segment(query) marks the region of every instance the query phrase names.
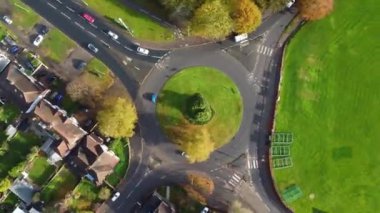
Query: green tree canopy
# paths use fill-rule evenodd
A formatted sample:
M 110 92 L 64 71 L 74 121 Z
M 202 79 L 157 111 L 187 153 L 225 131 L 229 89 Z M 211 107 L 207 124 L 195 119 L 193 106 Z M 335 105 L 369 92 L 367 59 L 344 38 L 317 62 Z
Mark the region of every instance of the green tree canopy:
M 193 35 L 208 38 L 215 39 L 222 38 L 230 34 L 233 28 L 233 21 L 230 16 L 230 12 L 229 7 L 220 0 L 208 0 L 195 10 L 194 15 L 191 20 L 190 28 Z
M 115 97 L 106 97 L 103 102 L 102 109 L 98 112 L 97 116 L 98 124 L 99 131 L 104 135 L 116 138 L 126 137 L 130 137 L 134 134 L 134 130 L 137 119 L 137 113 L 135 107 L 131 101 L 125 98 Z
M 210 121 L 213 115 L 213 112 L 211 107 L 207 101 L 200 93 L 193 94 L 195 95 L 190 96 L 187 102 L 187 106 L 186 115 L 189 121 L 194 124 L 201 125 L 205 124 Z
M 9 178 L 10 177 L 7 177 L 3 179 L 0 181 L 0 192 L 4 192 L 11 186 L 11 182 Z
M 234 31 L 239 34 L 244 33 L 248 33 L 256 29 L 261 23 L 261 13 L 258 7 L 250 0 L 235 0 L 235 9 L 233 13 L 234 25 Z

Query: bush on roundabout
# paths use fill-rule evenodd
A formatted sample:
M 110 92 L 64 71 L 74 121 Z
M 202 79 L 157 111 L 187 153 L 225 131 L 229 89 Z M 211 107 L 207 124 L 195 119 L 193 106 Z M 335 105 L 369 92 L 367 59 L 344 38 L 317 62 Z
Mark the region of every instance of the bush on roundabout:
M 195 93 L 195 94 L 189 97 L 187 101 L 187 108 L 185 111 L 185 115 L 190 122 L 190 123 L 198 125 L 202 125 L 207 123 L 212 119 L 213 115 L 213 111 L 210 105 L 204 97 L 199 93 Z

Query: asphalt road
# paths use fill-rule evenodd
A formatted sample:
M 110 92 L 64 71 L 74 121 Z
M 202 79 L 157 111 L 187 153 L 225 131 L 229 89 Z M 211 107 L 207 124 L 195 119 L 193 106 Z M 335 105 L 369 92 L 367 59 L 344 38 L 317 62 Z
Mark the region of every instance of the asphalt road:
M 135 50 L 137 46 L 126 37 L 120 37 L 118 41 L 113 40 L 102 31 L 111 28 L 121 36 L 120 30 L 109 25 L 106 20 L 93 14 L 97 18 L 94 24 L 87 23 L 79 14 L 85 10 L 81 5 L 70 1 L 56 0 L 23 0 L 37 12 L 79 44 L 86 48 L 87 43 L 92 43 L 99 48 L 99 52 L 93 55 L 105 63 L 120 79 L 135 100 L 139 115 L 140 132 L 131 141 L 132 156 L 127 178 L 118 189 L 122 194 L 116 202 L 108 202 L 108 212 L 131 212 L 136 202 L 142 200 L 157 187 L 163 184 L 176 184 L 185 182 L 185 172 L 191 170 L 204 172 L 211 176 L 217 186 L 213 196 L 207 201 L 211 206 L 218 209 L 225 210 L 232 199 L 238 198 L 257 212 L 282 212 L 287 211 L 277 197 L 272 185 L 268 163 L 268 147 L 266 143 L 268 134 L 268 126 L 271 121 L 271 111 L 273 107 L 275 90 L 277 89 L 280 51 L 277 42 L 282 32 L 294 15 L 289 12 L 274 15 L 265 20 L 258 30 L 250 36 L 251 40 L 248 47 L 241 47 L 229 40 L 214 44 L 172 51 L 169 55 L 168 51 L 151 50 L 152 56 L 144 56 L 137 54 Z M 155 114 L 155 105 L 142 97 L 146 93 L 159 91 L 166 79 L 182 68 L 195 65 L 203 65 L 215 67 L 223 71 L 236 82 L 243 98 L 244 108 L 244 117 L 240 128 L 234 139 L 227 145 L 214 152 L 207 162 L 196 164 L 188 164 L 185 158 L 176 153 L 177 148 L 167 140 L 160 130 Z M 137 81 L 135 73 L 138 71 L 129 69 L 123 62 L 125 56 L 137 60 L 146 61 L 155 65 L 147 78 L 143 81 Z M 244 48 L 248 49 L 242 57 L 239 52 L 244 52 Z

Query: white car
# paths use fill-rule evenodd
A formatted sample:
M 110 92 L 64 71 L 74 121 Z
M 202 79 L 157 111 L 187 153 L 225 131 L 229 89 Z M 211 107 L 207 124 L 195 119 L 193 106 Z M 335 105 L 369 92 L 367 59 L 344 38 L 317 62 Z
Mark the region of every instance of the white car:
M 117 200 L 120 196 L 120 192 L 116 192 L 111 199 L 112 201 L 113 202 Z
M 91 43 L 90 42 L 87 46 L 89 50 L 90 50 L 94 53 L 97 53 L 98 52 L 98 48 L 94 47 L 96 46 Z
M 144 55 L 148 55 L 149 54 L 149 50 L 141 47 L 138 47 L 137 50 L 138 52 Z
M 201 212 L 202 213 L 208 213 L 209 212 L 209 208 L 208 207 L 204 207 Z
M 43 36 L 41 35 L 39 35 L 34 39 L 33 44 L 35 46 L 39 46 L 43 40 Z
M 8 24 L 9 24 L 9 25 L 13 23 L 13 22 L 10 17 L 5 15 L 5 16 L 2 17 L 3 21 Z
M 108 29 L 107 33 L 113 40 L 117 40 L 118 39 L 118 35 L 115 33 L 109 30 Z
M 287 8 L 293 7 L 292 6 L 295 2 L 295 0 L 291 0 L 286 4 Z

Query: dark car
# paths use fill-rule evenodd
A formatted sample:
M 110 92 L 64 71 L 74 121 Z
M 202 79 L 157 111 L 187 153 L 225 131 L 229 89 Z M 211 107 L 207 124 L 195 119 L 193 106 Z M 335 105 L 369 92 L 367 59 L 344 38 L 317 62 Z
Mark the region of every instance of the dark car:
M 76 69 L 79 70 L 83 70 L 87 65 L 88 64 L 84 61 L 81 61 L 77 63 Z
M 14 45 L 9 48 L 9 52 L 12 54 L 16 54 L 20 52 L 21 48 L 19 46 L 15 45 Z
M 49 32 L 49 28 L 47 26 L 43 25 L 42 25 L 40 29 L 40 34 L 44 35 L 48 33 Z

